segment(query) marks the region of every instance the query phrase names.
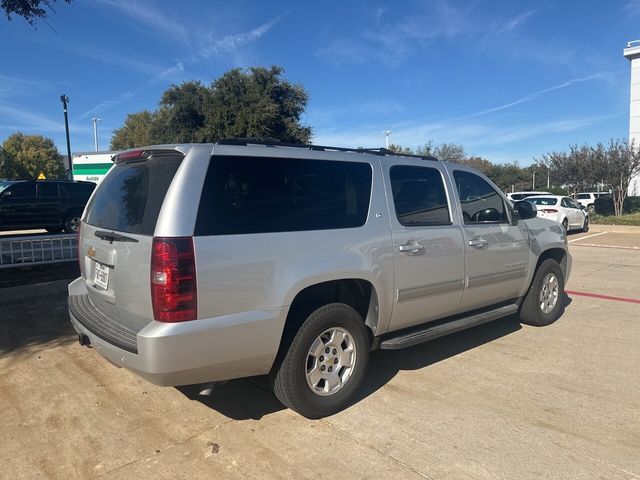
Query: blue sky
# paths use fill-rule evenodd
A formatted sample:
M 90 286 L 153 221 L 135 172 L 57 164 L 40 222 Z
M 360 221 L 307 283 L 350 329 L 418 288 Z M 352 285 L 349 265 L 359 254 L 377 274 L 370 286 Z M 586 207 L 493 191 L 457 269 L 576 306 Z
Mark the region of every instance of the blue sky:
M 628 135 L 629 63 L 621 53 L 627 41 L 640 38 L 640 1 L 395 1 L 233 1 L 76 0 L 70 5 L 59 4 L 49 19 L 32 28 L 20 18 L 0 21 L 0 141 L 16 131 L 52 137 L 62 154 L 66 151 L 60 94 L 70 96 L 71 143 L 73 152 L 93 150 L 92 117 L 99 117 L 99 146 L 107 148 L 113 130 L 121 126 L 128 113 L 156 108 L 160 95 L 170 84 L 195 79 L 207 84 L 231 68 L 275 64 L 284 67 L 286 79 L 303 85 L 311 96 L 303 122 L 313 127 L 314 143 L 355 147 L 384 145 L 383 130 L 392 130 L 391 141 L 412 148 L 430 141 L 463 143 L 468 153 L 499 162 L 519 161 L 523 166 L 547 151 L 566 148 L 571 143 L 594 143 Z

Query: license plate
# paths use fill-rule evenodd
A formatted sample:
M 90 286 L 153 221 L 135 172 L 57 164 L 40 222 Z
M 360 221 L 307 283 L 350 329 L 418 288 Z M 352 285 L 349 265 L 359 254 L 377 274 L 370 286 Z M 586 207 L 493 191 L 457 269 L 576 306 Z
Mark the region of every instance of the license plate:
M 95 270 L 94 281 L 95 285 L 100 287 L 106 290 L 108 289 L 109 271 L 109 267 L 100 263 L 96 262 L 95 265 Z

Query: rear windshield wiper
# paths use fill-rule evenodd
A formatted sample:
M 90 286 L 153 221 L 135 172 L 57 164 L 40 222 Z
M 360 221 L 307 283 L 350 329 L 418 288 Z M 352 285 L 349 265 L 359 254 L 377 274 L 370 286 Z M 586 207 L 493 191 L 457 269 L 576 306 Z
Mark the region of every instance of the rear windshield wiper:
M 138 240 L 134 238 L 119 234 L 120 233 L 103 231 L 98 230 L 93 234 L 97 237 L 103 240 L 108 240 L 111 244 L 115 241 L 120 242 L 138 242 Z

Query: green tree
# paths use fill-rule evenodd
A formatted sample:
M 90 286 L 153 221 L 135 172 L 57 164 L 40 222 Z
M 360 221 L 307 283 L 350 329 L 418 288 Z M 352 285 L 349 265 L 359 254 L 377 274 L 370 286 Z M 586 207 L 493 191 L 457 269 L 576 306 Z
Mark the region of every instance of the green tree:
M 47 178 L 59 178 L 64 176 L 65 170 L 62 162 L 62 158 L 52 140 L 38 135 L 27 135 L 17 132 L 6 139 L 1 146 L 5 157 L 0 177 L 7 177 L 36 178 L 40 173 L 44 173 Z
M 395 144 L 390 144 L 388 148 L 388 150 L 389 150 L 397 154 L 409 154 L 409 155 L 413 154 L 413 152 L 411 148 L 407 147 L 402 147 L 401 145 Z
M 154 119 L 151 125 L 150 136 L 154 143 L 185 143 L 205 141 L 203 130 L 205 123 L 205 114 L 212 91 L 197 81 L 187 81 L 178 86 L 174 85 L 164 92 L 161 98 L 158 111 L 154 115 Z
M 267 137 L 290 143 L 309 143 L 311 136 L 311 127 L 301 125 L 301 118 L 308 101 L 308 94 L 301 85 L 294 85 L 281 78 L 284 70 L 276 65 L 269 68 L 253 67 L 248 70 L 234 69 L 226 73 L 211 85 L 211 94 L 205 108 L 205 124 L 202 137 L 202 141 L 211 141 L 222 138 L 245 137 Z
M 601 144 L 594 148 L 595 155 L 593 156 L 598 159 L 601 165 L 600 172 L 605 184 L 611 186 L 613 194 L 614 212 L 616 216 L 622 215 L 624 202 L 627 196 L 630 182 L 635 175 L 640 174 L 640 152 L 634 144 L 634 142 L 629 143 L 624 139 L 610 139 L 609 143 L 605 146 Z
M 123 126 L 119 129 L 115 130 L 111 139 L 110 149 L 114 150 L 120 150 L 148 145 L 154 143 L 151 136 L 151 128 L 156 115 L 146 110 L 139 112 L 128 115 Z
M 53 5 L 56 3 L 56 0 L 0 0 L 0 8 L 4 11 L 7 18 L 10 22 L 13 15 L 23 17 L 30 25 L 34 26 L 37 20 L 41 19 L 46 21 L 46 19 L 49 13 L 54 11 Z M 65 3 L 70 4 L 72 0 L 63 0 Z

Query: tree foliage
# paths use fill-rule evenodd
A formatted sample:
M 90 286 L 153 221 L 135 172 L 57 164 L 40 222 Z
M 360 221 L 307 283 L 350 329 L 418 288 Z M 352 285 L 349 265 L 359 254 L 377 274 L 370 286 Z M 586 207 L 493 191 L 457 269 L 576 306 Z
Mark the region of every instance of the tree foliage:
M 38 135 L 25 135 L 19 132 L 8 137 L 2 144 L 2 160 L 0 172 L 0 177 L 7 178 L 36 178 L 41 172 L 45 174 L 47 178 L 56 178 L 64 176 L 65 170 L 62 162 L 62 158 L 52 140 Z
M 0 7 L 4 12 L 8 20 L 11 21 L 13 16 L 19 16 L 25 19 L 30 25 L 34 26 L 37 20 L 41 19 L 45 20 L 50 12 L 54 11 L 53 5 L 56 3 L 56 0 L 0 0 Z M 65 3 L 70 4 L 72 0 L 63 0 Z
M 111 149 L 116 150 L 122 150 L 139 146 L 143 146 L 152 144 L 151 128 L 154 120 L 154 114 L 145 110 L 140 112 L 129 114 L 126 119 L 124 124 L 121 128 L 114 131 L 111 141 Z
M 209 142 L 224 138 L 251 137 L 267 137 L 290 143 L 309 143 L 311 136 L 311 129 L 300 122 L 308 101 L 308 95 L 302 86 L 292 84 L 282 78 L 283 71 L 281 67 L 273 66 L 269 68 L 254 67 L 247 70 L 233 69 L 214 81 L 208 87 L 197 81 L 190 81 L 172 86 L 163 93 L 156 111 L 129 115 L 123 126 L 114 133 L 111 144 L 112 149 L 128 148 L 156 143 Z M 148 136 L 132 134 L 141 131 L 148 122 L 149 126 Z

